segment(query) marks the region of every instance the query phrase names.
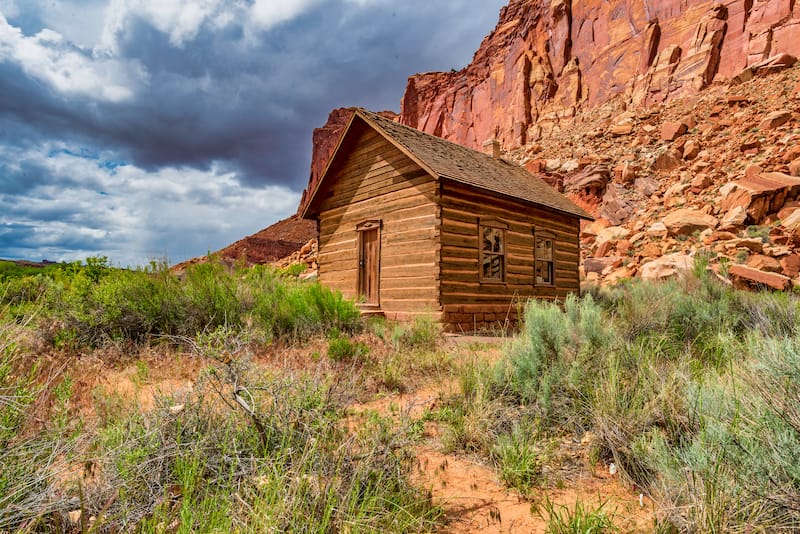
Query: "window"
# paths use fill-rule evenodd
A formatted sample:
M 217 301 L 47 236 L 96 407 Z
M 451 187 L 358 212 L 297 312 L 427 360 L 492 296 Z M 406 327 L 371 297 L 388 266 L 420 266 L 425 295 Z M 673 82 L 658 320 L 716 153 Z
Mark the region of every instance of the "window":
M 554 259 L 555 255 L 554 250 L 555 239 L 554 235 L 548 232 L 534 232 L 534 244 L 535 242 L 534 255 L 535 285 L 555 285 L 554 274 Z
M 480 277 L 482 282 L 491 282 L 504 283 L 506 278 L 506 234 L 507 224 L 493 220 L 482 220 L 479 225 L 480 249 Z

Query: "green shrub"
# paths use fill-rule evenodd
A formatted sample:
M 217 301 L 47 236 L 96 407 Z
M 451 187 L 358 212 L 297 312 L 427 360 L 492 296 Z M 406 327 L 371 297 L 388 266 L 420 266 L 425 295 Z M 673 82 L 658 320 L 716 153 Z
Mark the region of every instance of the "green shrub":
M 512 345 L 507 356 L 496 367 L 495 373 L 496 393 L 511 394 L 520 402 L 534 407 L 543 424 L 572 422 L 580 425 L 585 424 L 585 417 L 573 417 L 582 412 L 577 408 L 590 397 L 593 386 L 593 377 L 600 365 L 593 356 L 597 351 L 604 351 L 612 338 L 602 319 L 602 310 L 590 296 L 580 300 L 572 294 L 564 304 L 564 311 L 558 304 L 532 300 L 526 307 L 522 332 Z
M 165 264 L 154 263 L 144 269 L 130 270 L 113 269 L 100 262 L 89 259 L 86 266 L 69 264 L 57 273 L 56 279 L 43 278 L 14 280 L 6 284 L 7 300 L 17 303 L 38 298 L 46 300 L 48 317 L 42 320 L 50 326 L 55 318 L 62 328 L 50 336 L 56 339 L 69 338 L 68 346 L 100 346 L 108 342 L 141 344 L 158 337 L 193 338 L 199 333 L 223 326 L 237 328 L 256 327 L 264 333 L 264 338 L 277 337 L 295 338 L 321 334 L 334 327 L 351 332 L 358 328 L 360 316 L 355 304 L 317 283 L 308 283 L 282 276 L 269 266 L 229 270 L 224 264 L 213 260 L 188 267 L 181 276 L 174 275 Z
M 327 355 L 332 361 L 350 361 L 356 359 L 363 359 L 369 353 L 369 347 L 363 343 L 354 343 L 348 338 L 337 335 L 329 340 Z
M 581 300 L 571 296 L 562 305 L 533 301 L 526 306 L 523 328 L 491 373 L 463 370 L 461 397 L 449 402 L 447 413 L 438 414 L 447 427 L 446 440 L 496 459 L 502 477 L 519 487 L 513 466 L 529 466 L 537 448 L 514 428 L 532 428 L 540 443 L 549 436 L 594 434 L 592 458 L 616 464 L 622 477 L 654 497 L 665 511 L 661 527 L 689 532 L 788 531 L 800 528 L 800 388 L 800 341 L 798 329 L 798 297 L 789 293 L 746 293 L 725 286 L 709 275 L 700 260 L 694 273 L 683 279 L 658 284 L 630 281 L 610 289 L 591 288 Z M 562 512 L 560 525 L 570 523 Z

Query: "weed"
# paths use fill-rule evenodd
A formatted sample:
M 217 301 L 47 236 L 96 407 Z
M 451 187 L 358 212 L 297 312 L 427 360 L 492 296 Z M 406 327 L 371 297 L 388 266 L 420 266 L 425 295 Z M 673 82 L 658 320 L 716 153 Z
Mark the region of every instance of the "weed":
M 546 496 L 544 502 L 539 506 L 532 506 L 532 512 L 536 513 L 543 519 L 547 521 L 546 533 L 551 534 L 596 534 L 620 532 L 618 528 L 614 525 L 613 520 L 615 513 L 608 514 L 604 509 L 608 502 L 603 502 L 593 509 L 586 506 L 578 499 L 572 508 L 565 505 L 559 505 L 553 502 Z
M 136 385 L 140 386 L 144 385 L 148 382 L 150 373 L 148 363 L 144 360 L 137 360 L 135 363 L 135 368 L 136 368 L 133 380 Z
M 399 323 L 395 325 L 391 332 L 391 341 L 396 349 L 415 350 L 435 350 L 440 331 L 440 326 L 428 315 L 417 316 L 410 324 Z
M 538 483 L 542 476 L 542 464 L 539 452 L 536 447 L 535 432 L 529 429 L 523 429 L 519 427 L 515 427 L 510 434 L 506 434 L 499 436 L 493 452 L 493 456 L 498 466 L 501 478 L 507 485 L 516 489 L 523 495 L 528 495 L 533 485 Z
M 327 354 L 330 359 L 334 361 L 340 361 L 363 360 L 369 354 L 369 347 L 365 344 L 360 342 L 354 343 L 346 337 L 337 336 L 329 340 Z
M 751 225 L 746 228 L 747 236 L 753 238 L 759 238 L 765 243 L 769 241 L 769 236 L 770 226 L 765 226 Z

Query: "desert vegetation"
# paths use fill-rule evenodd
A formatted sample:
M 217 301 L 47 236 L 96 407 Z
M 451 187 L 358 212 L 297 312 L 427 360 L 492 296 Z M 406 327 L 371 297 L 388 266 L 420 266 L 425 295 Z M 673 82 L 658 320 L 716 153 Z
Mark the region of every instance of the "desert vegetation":
M 438 446 L 449 453 L 477 458 L 496 468 L 497 477 L 531 503 L 531 515 L 543 518 L 550 532 L 620 532 L 621 513 L 610 504 L 556 504 L 547 492 L 570 483 L 560 450 L 565 442 L 579 444 L 581 462 L 589 469 L 607 470 L 611 464 L 626 485 L 655 502 L 654 530 L 661 532 L 794 532 L 800 525 L 800 301 L 792 293 L 748 293 L 732 289 L 706 270 L 701 258 L 691 276 L 665 283 L 627 282 L 612 288 L 593 288 L 562 303 L 527 302 L 520 330 L 493 359 L 474 349 L 467 358 L 444 351 L 436 323 L 423 318 L 410 325 L 360 320 L 355 305 L 315 283 L 299 281 L 292 272 L 263 267 L 229 269 L 213 262 L 193 266 L 178 277 L 156 264 L 134 271 L 111 268 L 102 257 L 79 264 L 52 266 L 37 272 L 4 272 L 0 292 L 0 532 L 276 532 L 410 532 L 447 531 L 442 507 L 412 475 L 425 424 L 439 424 Z M 148 409 L 110 385 L 79 394 L 82 370 L 91 357 L 132 369 L 131 380 L 137 385 L 152 383 L 152 361 L 195 362 L 191 386 L 155 391 Z M 396 417 L 371 410 L 354 421 L 352 404 L 415 388 L 420 377 L 457 384 L 419 417 Z M 264 356 L 279 346 L 280 366 Z
M 413 459 L 410 447 L 419 429 L 409 424 L 384 422 L 376 415 L 354 429 L 346 425 L 346 408 L 368 376 L 377 387 L 401 387 L 409 366 L 394 355 L 384 367 L 372 363 L 366 343 L 351 339 L 364 329 L 354 304 L 318 284 L 299 282 L 292 272 L 266 268 L 228 269 L 214 261 L 194 266 L 178 277 L 159 264 L 133 271 L 110 268 L 102 257 L 80 263 L 61 265 L 36 273 L 6 273 L 0 289 L 2 308 L 0 340 L 0 532 L 280 532 L 410 532 L 431 530 L 441 513 L 425 493 L 408 483 Z M 144 350 L 154 350 L 165 359 L 183 353 L 203 363 L 191 387 L 157 394 L 152 409 L 142 410 L 136 401 L 110 389 L 94 388 L 92 417 L 84 417 L 72 403 L 76 375 L 88 353 L 135 364 L 137 385 L 149 381 L 147 361 L 135 359 Z M 328 355 L 308 354 L 306 367 L 278 371 L 254 363 L 255 354 L 269 345 L 296 346 L 312 338 L 328 340 Z M 375 328 L 400 350 L 415 350 L 397 326 Z
M 796 531 L 800 526 L 800 371 L 797 297 L 782 293 L 747 293 L 731 289 L 706 272 L 701 260 L 692 277 L 658 284 L 633 282 L 568 299 L 563 306 L 545 302 L 529 302 L 522 330 L 497 363 L 475 362 L 462 370 L 460 392 L 432 416 L 447 423 L 449 448 L 482 455 L 494 463 L 506 483 L 530 495 L 532 487 L 561 484 L 548 475 L 548 459 L 554 462 L 558 439 L 571 435 L 587 444 L 587 462 L 618 471 L 633 487 L 656 500 L 659 511 L 654 530 L 662 532 L 759 532 Z M 536 506 L 562 525 L 565 513 L 545 501 Z M 603 510 L 588 510 L 577 502 L 571 517 L 592 515 L 597 522 Z

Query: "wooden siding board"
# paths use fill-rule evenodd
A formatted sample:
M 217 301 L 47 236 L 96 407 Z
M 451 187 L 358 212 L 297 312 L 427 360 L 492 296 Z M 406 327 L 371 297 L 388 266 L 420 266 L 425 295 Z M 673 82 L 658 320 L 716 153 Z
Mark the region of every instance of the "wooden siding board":
M 332 170 L 332 184 L 320 202 L 319 217 L 319 236 L 320 244 L 319 265 L 320 281 L 355 299 L 358 265 L 356 224 L 376 218 L 382 221 L 381 238 L 380 308 L 386 313 L 404 313 L 423 310 L 438 311 L 438 258 L 436 250 L 439 233 L 436 201 L 438 183 L 405 155 L 379 135 L 362 134 L 364 146 L 357 139 L 350 148 L 352 152 Z
M 496 198 L 464 186 L 448 183 L 441 186 L 442 201 L 441 208 L 442 218 L 440 275 L 441 301 L 444 308 L 448 306 L 476 304 L 487 306 L 492 302 L 510 302 L 514 299 L 541 298 L 564 298 L 568 293 L 579 290 L 579 219 L 552 212 L 521 202 L 515 202 L 505 198 Z M 506 284 L 481 283 L 479 276 L 479 248 L 478 231 L 480 217 L 497 219 L 508 224 L 506 235 Z M 556 241 L 556 250 L 554 270 L 555 286 L 534 286 L 533 229 L 551 231 Z

